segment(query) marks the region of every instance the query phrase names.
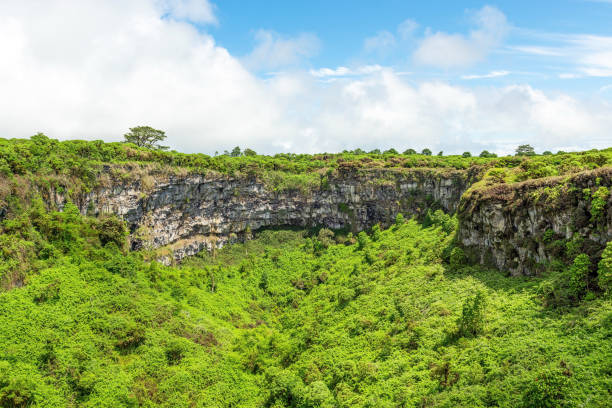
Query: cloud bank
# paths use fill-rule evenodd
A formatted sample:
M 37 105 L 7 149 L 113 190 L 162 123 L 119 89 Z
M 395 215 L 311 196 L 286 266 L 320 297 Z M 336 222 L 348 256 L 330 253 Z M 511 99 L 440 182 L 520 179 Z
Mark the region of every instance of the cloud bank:
M 146 124 L 167 131 L 169 144 L 178 151 L 214 153 L 238 145 L 266 153 L 283 151 L 318 152 L 358 148 L 425 148 L 454 152 L 487 150 L 510 153 L 517 143 L 529 142 L 541 149 L 602 147 L 609 142 L 607 130 L 612 127 L 611 107 L 602 102 L 584 102 L 563 94 L 549 94 L 524 84 L 499 88 L 468 88 L 437 81 L 416 82 L 389 68 L 377 66 L 322 68 L 307 72 L 294 67 L 262 80 L 249 69 L 275 69 L 292 65 L 316 51 L 318 41 L 307 35 L 290 38 L 266 31 L 259 32 L 259 43 L 247 60 L 234 57 L 194 24 L 216 24 L 213 6 L 206 1 L 105 0 L 24 2 L 6 0 L 0 4 L 0 137 L 27 137 L 39 131 L 56 138 L 120 140 L 129 127 Z M 497 10 L 485 8 L 478 14 L 479 28 L 459 39 L 469 50 L 469 58 L 455 56 L 454 63 L 463 63 L 482 57 L 492 44 L 490 36 L 498 41 L 503 31 L 498 26 L 506 20 Z M 431 38 L 443 39 L 453 35 L 435 33 L 425 39 L 421 47 Z M 434 55 L 423 59 L 436 64 Z
M 442 32 L 429 33 L 422 41 L 412 57 L 419 64 L 445 68 L 469 66 L 484 59 L 487 54 L 495 47 L 501 43 L 509 28 L 505 15 L 495 7 L 485 6 L 475 14 L 474 20 L 478 28 L 471 31 L 469 35 L 453 34 Z

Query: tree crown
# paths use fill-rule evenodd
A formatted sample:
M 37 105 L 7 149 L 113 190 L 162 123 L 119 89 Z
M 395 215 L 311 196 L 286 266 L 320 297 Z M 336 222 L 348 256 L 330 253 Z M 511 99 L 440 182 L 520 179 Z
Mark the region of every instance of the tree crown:
M 124 135 L 124 141 L 127 143 L 132 143 L 140 147 L 159 150 L 167 150 L 168 146 L 159 145 L 158 142 L 166 139 L 165 132 L 148 126 L 138 126 L 130 129 L 130 132 Z

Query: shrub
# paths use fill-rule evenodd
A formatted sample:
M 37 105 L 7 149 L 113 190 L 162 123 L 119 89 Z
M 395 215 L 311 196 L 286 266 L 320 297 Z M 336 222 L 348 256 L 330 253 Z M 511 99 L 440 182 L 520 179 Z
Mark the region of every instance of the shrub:
M 458 329 L 457 331 L 459 335 L 469 337 L 474 336 L 482 332 L 484 324 L 484 315 L 486 303 L 485 295 L 479 290 L 475 296 L 465 300 L 463 305 L 461 317 L 457 320 Z
M 459 247 L 454 247 L 451 252 L 449 261 L 451 268 L 456 269 L 454 270 L 458 269 L 466 264 L 467 260 L 467 258 L 463 249 Z
M 553 408 L 566 406 L 564 402 L 565 390 L 568 383 L 568 379 L 563 373 L 558 370 L 547 370 L 539 373 L 528 387 L 523 397 L 523 406 L 531 408 Z
M 377 224 L 373 226 L 372 229 L 371 237 L 373 241 L 377 241 L 380 239 L 381 235 L 381 230 L 379 224 Z
M 450 233 L 456 229 L 457 223 L 456 218 L 452 217 L 441 210 L 437 210 L 434 212 L 428 210 L 424 219 L 423 224 L 424 227 L 428 227 L 433 225 L 440 226 L 446 233 Z
M 573 236 L 571 240 L 566 242 L 566 257 L 571 260 L 578 256 L 582 251 L 584 240 L 582 236 L 576 233 Z
M 574 260 L 572 265 L 569 270 L 569 275 L 570 293 L 577 298 L 582 296 L 587 288 L 589 269 L 591 263 L 588 255 L 584 254 L 579 254 Z
M 327 228 L 323 228 L 321 229 L 320 229 L 318 234 L 317 239 L 321 244 L 323 248 L 327 248 L 332 245 L 334 244 L 334 232 Z
M 133 257 L 127 257 L 119 254 L 114 256 L 104 263 L 104 267 L 109 271 L 113 273 L 117 274 L 123 277 L 131 277 L 135 276 L 137 268 L 137 264 Z
M 31 379 L 24 375 L 14 377 L 10 377 L 4 372 L 0 374 L 0 406 L 14 408 L 27 407 L 32 405 L 36 386 L 35 382 Z
M 110 242 L 116 244 L 118 248 L 124 248 L 125 246 L 128 233 L 125 222 L 114 216 L 108 216 L 100 219 L 95 227 L 98 231 L 99 238 L 102 245 L 105 245 Z
M 602 186 L 598 188 L 595 193 L 593 193 L 592 197 L 590 213 L 591 213 L 591 221 L 595 221 L 599 219 L 603 216 L 604 210 L 608 200 L 609 192 L 608 188 Z
M 612 241 L 609 241 L 606 246 L 602 254 L 602 257 L 598 265 L 598 285 L 603 291 L 610 292 L 612 288 Z

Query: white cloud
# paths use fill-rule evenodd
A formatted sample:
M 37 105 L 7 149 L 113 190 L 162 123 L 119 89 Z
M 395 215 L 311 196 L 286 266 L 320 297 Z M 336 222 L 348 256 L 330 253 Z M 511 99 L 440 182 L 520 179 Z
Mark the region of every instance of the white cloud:
M 270 30 L 258 30 L 255 36 L 257 44 L 253 51 L 243 59 L 245 63 L 249 68 L 256 70 L 267 69 L 273 69 L 290 66 L 295 66 L 304 60 L 315 55 L 319 50 L 320 46 L 320 42 L 316 35 L 309 33 L 303 33 L 293 38 L 286 38 Z
M 485 6 L 475 14 L 474 19 L 478 29 L 473 30 L 466 36 L 462 34 L 451 34 L 440 32 L 426 35 L 413 55 L 414 61 L 419 64 L 444 68 L 469 66 L 484 59 L 488 53 L 501 43 L 509 28 L 505 15 L 495 7 Z
M 385 30 L 380 31 L 375 35 L 364 40 L 364 51 L 367 53 L 387 54 L 397 47 L 401 45 L 409 44 L 413 37 L 414 33 L 419 26 L 420 25 L 411 19 L 407 19 L 398 25 L 395 33 Z
M 558 76 L 561 78 L 573 78 L 586 76 L 599 77 L 612 77 L 612 37 L 580 34 L 567 34 L 537 33 L 538 39 L 548 41 L 551 44 L 544 46 L 540 45 L 534 46 L 529 45 L 508 47 L 509 49 L 522 53 L 544 57 L 558 58 L 566 64 L 572 65 L 580 73 L 568 74 L 563 73 Z
M 404 40 L 411 38 L 415 31 L 418 29 L 419 25 L 417 22 L 411 19 L 407 19 L 398 25 L 397 31 L 400 38 Z
M 0 1 L 0 119 L 0 137 L 26 137 L 38 131 L 63 139 L 72 138 L 120 140 L 129 127 L 146 124 L 167 131 L 169 145 L 182 151 L 211 153 L 238 145 L 262 152 L 290 151 L 301 152 L 339 151 L 345 148 L 424 148 L 459 152 L 482 149 L 510 151 L 520 141 L 537 141 L 536 147 L 553 149 L 576 145 L 583 148 L 600 147 L 609 142 L 612 115 L 605 103 L 586 102 L 561 94 L 548 94 L 528 86 L 476 89 L 455 86 L 441 82 L 405 80 L 397 71 L 376 65 L 319 69 L 308 72 L 296 70 L 275 75 L 263 80 L 249 72 L 241 61 L 216 44 L 211 36 L 198 30 L 185 19 L 164 18 L 164 9 L 154 0 L 74 1 L 70 3 L 41 2 L 34 8 L 22 1 Z M 344 78 L 336 82 L 322 83 L 321 78 Z M 285 64 L 292 58 L 280 58 Z
M 501 77 L 509 75 L 510 73 L 509 71 L 501 70 L 497 71 L 492 71 L 486 74 L 478 75 L 463 75 L 461 78 L 465 80 L 480 79 L 485 79 Z
M 534 46 L 513 46 L 508 48 L 517 51 L 528 54 L 543 56 L 554 56 L 559 57 L 566 56 L 565 52 L 561 49 L 556 47 Z
M 281 110 L 273 98 L 268 97 L 266 84 L 255 78 L 226 50 L 217 46 L 209 35 L 201 33 L 188 23 L 162 18 L 163 12 L 153 1 L 144 0 L 85 1 L 41 2 L 36 8 L 27 2 L 15 1 L 0 3 L 0 83 L 3 95 L 0 99 L 0 137 L 26 137 L 40 130 L 53 137 L 119 140 L 129 127 L 144 124 L 167 130 L 170 145 L 188 151 L 213 151 L 226 144 L 256 145 L 271 150 L 277 149 L 276 141 L 296 130 L 282 121 Z
M 338 67 L 334 69 L 330 68 L 326 68 L 314 69 L 309 71 L 311 75 L 318 78 L 335 77 L 339 77 L 354 76 L 372 74 L 380 71 L 384 69 L 381 65 L 366 65 L 364 66 L 360 66 L 352 69 L 342 66 Z
M 167 15 L 179 20 L 184 20 L 196 23 L 209 23 L 216 24 L 217 20 L 213 11 L 213 7 L 208 0 L 158 0 L 158 5 Z
M 574 79 L 581 78 L 582 76 L 582 75 L 575 73 L 562 73 L 557 76 L 561 79 Z
M 374 36 L 365 39 L 364 43 L 364 47 L 365 51 L 370 53 L 375 52 L 383 53 L 389 50 L 395 46 L 396 42 L 394 35 L 388 31 L 384 30 L 379 32 Z

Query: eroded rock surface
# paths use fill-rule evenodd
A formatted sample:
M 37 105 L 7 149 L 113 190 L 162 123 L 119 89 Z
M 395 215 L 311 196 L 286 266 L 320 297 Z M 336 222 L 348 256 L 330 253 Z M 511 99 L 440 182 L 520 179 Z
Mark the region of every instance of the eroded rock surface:
M 575 239 L 580 242 L 580 250 L 596 258 L 607 242 L 612 239 L 612 196 L 609 192 L 612 181 L 612 168 L 603 168 L 566 177 L 539 179 L 509 185 L 500 185 L 464 196 L 459 209 L 459 221 L 458 240 L 469 252 L 473 259 L 509 272 L 515 275 L 531 275 L 537 273 L 544 263 L 562 255 L 565 249 L 565 240 Z
M 233 177 L 222 175 L 194 175 L 154 178 L 155 182 L 145 190 L 139 181 L 128 183 L 115 182 L 109 187 L 102 187 L 88 194 L 78 203 L 83 213 L 114 213 L 126 220 L 130 228 L 133 250 L 146 246 L 153 248 L 168 247 L 169 251 L 163 258 L 166 262 L 192 255 L 205 248 L 221 247 L 228 242 L 245 239 L 245 234 L 264 227 L 285 226 L 345 228 L 358 232 L 380 222 L 384 226 L 392 223 L 397 213 L 401 212 L 408 216 L 423 214 L 428 208 L 441 208 L 449 212 L 455 212 L 461 196 L 471 183 L 469 172 L 456 170 L 414 169 L 373 169 L 356 172 L 345 171 L 326 177 L 325 183 L 311 191 L 290 190 L 286 191 L 274 191 L 254 177 Z M 62 197 L 56 197 L 56 201 L 61 205 Z

